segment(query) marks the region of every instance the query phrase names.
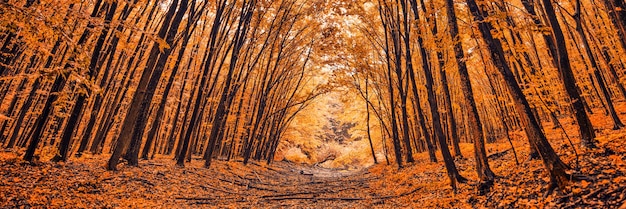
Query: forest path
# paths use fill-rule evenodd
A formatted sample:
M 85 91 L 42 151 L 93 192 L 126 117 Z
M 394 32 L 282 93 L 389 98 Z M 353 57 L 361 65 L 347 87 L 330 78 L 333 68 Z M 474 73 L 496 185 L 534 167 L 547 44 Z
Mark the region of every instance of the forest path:
M 220 180 L 225 190 L 216 189 L 216 191 L 224 193 L 215 197 L 177 197 L 176 199 L 191 205 L 220 204 L 224 206 L 229 205 L 237 205 L 237 207 L 295 207 L 299 208 L 306 207 L 318 208 L 323 207 L 353 207 L 363 204 L 372 204 L 373 201 L 394 198 L 394 195 L 383 195 L 369 192 L 372 187 L 370 183 L 380 178 L 365 170 L 350 170 L 332 169 L 313 166 L 300 165 L 284 162 L 276 162 L 270 166 L 254 163 L 248 169 L 232 171 L 231 176 Z M 235 193 L 227 192 L 236 190 L 240 192 Z
M 177 166 L 170 158 L 164 157 L 141 162 L 139 167 L 132 167 L 121 164 L 118 171 L 108 171 L 103 168 L 108 156 L 86 155 L 82 158 L 63 163 L 40 162 L 32 165 L 20 160 L 16 152 L 0 152 L 0 191 L 6 191 L 6 195 L 0 198 L 0 208 L 26 206 L 35 207 L 119 208 L 181 208 L 214 207 L 225 208 L 273 208 L 277 207 L 312 208 L 328 207 L 337 208 L 352 208 L 365 205 L 382 204 L 385 200 L 395 198 L 397 190 L 380 188 L 376 183 L 382 177 L 365 170 L 341 170 L 307 166 L 284 162 L 275 162 L 270 165 L 263 163 L 252 162 L 245 167 L 240 161 L 215 161 L 209 169 L 203 168 L 203 162 L 196 160 L 189 163 L 183 168 Z

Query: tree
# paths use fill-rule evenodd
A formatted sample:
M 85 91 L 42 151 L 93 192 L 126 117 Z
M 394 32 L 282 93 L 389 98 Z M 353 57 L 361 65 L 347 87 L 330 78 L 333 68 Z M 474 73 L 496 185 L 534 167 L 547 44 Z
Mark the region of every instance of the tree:
M 563 190 L 568 183 L 571 176 L 565 172 L 569 167 L 563 162 L 550 145 L 537 120 L 533 115 L 532 110 L 529 103 L 518 84 L 513 73 L 510 68 L 506 63 L 501 42 L 493 37 L 491 33 L 493 27 L 490 23 L 486 21 L 483 13 L 474 0 L 466 0 L 469 9 L 473 17 L 475 22 L 477 22 L 480 33 L 490 52 L 490 58 L 498 70 L 505 81 L 509 91 L 515 103 L 515 108 L 522 121 L 526 133 L 532 146 L 535 147 L 542 159 L 545 166 L 549 173 L 550 179 L 550 190 L 557 187 Z
M 141 137 L 145 123 L 145 115 L 148 110 L 148 106 L 152 100 L 156 86 L 160 78 L 163 71 L 164 65 L 172 51 L 171 47 L 173 43 L 183 16 L 188 8 L 188 0 L 175 0 L 171 3 L 157 36 L 166 42 L 167 46 L 161 46 L 159 42 L 155 41 L 150 53 L 146 67 L 142 74 L 131 104 L 121 129 L 121 133 L 116 144 L 114 151 L 109 160 L 107 167 L 110 170 L 115 170 L 120 158 L 130 147 L 134 149 L 139 149 L 140 144 L 138 145 L 137 141 L 141 142 Z M 136 165 L 137 156 L 134 156 L 131 163 Z M 131 146 L 131 141 L 135 141 L 134 146 Z
M 454 50 L 461 81 L 461 90 L 464 94 L 463 98 L 465 103 L 471 108 L 468 112 L 468 122 L 472 131 L 472 133 L 477 134 L 474 139 L 474 150 L 476 165 L 476 171 L 481 182 L 479 186 L 482 193 L 484 189 L 487 191 L 492 184 L 495 176 L 489 166 L 485 146 L 484 138 L 481 121 L 479 117 L 475 101 L 473 96 L 474 94 L 471 84 L 469 75 L 465 61 L 465 57 L 461 41 L 459 40 L 458 33 L 458 25 L 453 0 L 445 0 L 448 19 L 448 25 L 450 32 L 451 39 L 454 43 Z M 469 4 L 473 3 L 468 1 Z
M 571 67 L 564 37 L 555 13 L 551 0 L 542 0 L 545 14 L 552 31 L 553 40 L 556 44 L 556 48 L 557 52 L 556 56 L 559 64 L 558 67 L 567 93 L 572 103 L 572 108 L 574 111 L 575 117 L 579 127 L 582 145 L 586 147 L 595 147 L 594 143 L 595 133 L 592 125 L 585 111 L 583 104 L 583 99 L 580 95 L 580 91 L 578 87 Z
M 593 74 L 593 78 L 592 79 L 596 80 L 601 90 L 604 101 L 607 107 L 609 113 L 613 122 L 613 129 L 616 130 L 620 129 L 624 127 L 624 125 L 619 118 L 617 114 L 610 95 L 604 78 L 600 72 L 598 64 L 595 58 L 590 45 L 587 37 L 583 28 L 582 19 L 582 6 L 580 0 L 576 0 L 576 13 L 574 14 L 574 18 L 576 22 L 576 30 L 582 42 L 582 48 L 584 48 L 588 58 L 590 61 Z M 583 145 L 587 147 L 594 147 L 593 140 L 582 138 Z M 590 125 L 590 121 L 589 121 L 587 125 Z M 586 135 L 581 134 L 582 137 Z M 582 130 L 584 128 L 579 128 Z

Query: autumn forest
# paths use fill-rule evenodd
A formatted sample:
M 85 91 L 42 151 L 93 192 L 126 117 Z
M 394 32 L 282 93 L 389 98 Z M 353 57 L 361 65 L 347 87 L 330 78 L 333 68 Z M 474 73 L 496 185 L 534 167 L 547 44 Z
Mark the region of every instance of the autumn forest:
M 0 0 L 0 192 L 0 208 L 435 208 L 626 208 L 626 1 L 615 0 L 211 0 Z

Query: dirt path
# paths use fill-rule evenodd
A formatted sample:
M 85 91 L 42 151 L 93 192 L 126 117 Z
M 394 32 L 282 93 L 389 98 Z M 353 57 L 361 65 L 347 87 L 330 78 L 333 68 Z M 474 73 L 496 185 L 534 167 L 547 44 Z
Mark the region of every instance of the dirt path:
M 394 198 L 380 190 L 378 194 L 370 192 L 371 183 L 380 178 L 366 171 L 350 171 L 301 166 L 283 162 L 276 162 L 270 166 L 254 163 L 244 167 L 240 162 L 217 162 L 209 169 L 202 168 L 202 162 L 193 161 L 184 168 L 177 167 L 171 159 L 165 158 L 142 162 L 139 168 L 135 167 L 120 166 L 120 171 L 113 172 L 105 170 L 103 166 L 108 156 L 86 156 L 68 163 L 59 164 L 44 162 L 33 165 L 21 161 L 14 152 L 1 152 L 0 160 L 0 188 L 6 195 L 0 197 L 0 208 L 24 207 L 37 207 L 118 208 L 194 208 L 198 207 L 273 208 L 277 207 L 310 208 L 330 207 L 335 208 L 355 207 L 380 203 L 374 202 Z
M 372 196 L 368 191 L 371 187 L 370 182 L 377 178 L 367 171 L 353 171 L 329 169 L 317 167 L 300 166 L 288 163 L 281 162 L 273 164 L 270 168 L 259 165 L 252 165 L 267 169 L 263 172 L 252 171 L 243 175 L 237 174 L 228 179 L 220 179 L 228 190 L 215 190 L 224 193 L 218 197 L 177 197 L 176 199 L 191 205 L 197 204 L 202 205 L 208 204 L 213 205 L 218 204 L 257 207 L 312 207 L 316 208 L 323 207 L 354 207 L 360 205 L 371 204 L 375 201 L 393 198 L 379 195 Z M 230 193 L 229 190 L 240 190 L 238 193 Z
M 563 193 L 557 193 L 544 197 L 548 179 L 540 161 L 523 161 L 517 166 L 510 151 L 490 159 L 493 171 L 499 175 L 490 193 L 483 196 L 476 195 L 472 158 L 457 159 L 456 163 L 462 175 L 470 179 L 469 184 L 461 184 L 459 193 L 454 194 L 448 184 L 443 165 L 439 163 L 428 163 L 426 154 L 417 155 L 418 162 L 411 164 L 400 170 L 395 166 L 378 165 L 361 171 L 346 171 L 302 166 L 284 162 L 277 162 L 268 166 L 263 163 L 252 163 L 244 167 L 241 162 L 231 162 L 215 161 L 210 168 L 203 168 L 203 162 L 196 159 L 181 169 L 168 157 L 140 162 L 140 167 L 119 166 L 119 171 L 108 171 L 104 169 L 108 155 L 93 156 L 87 155 L 67 163 L 53 163 L 45 161 L 32 165 L 20 160 L 19 154 L 12 151 L 0 151 L 0 208 L 241 208 L 470 208 L 474 207 L 503 208 L 620 208 L 626 201 L 626 134 L 622 131 L 606 130 L 598 134 L 599 148 L 592 150 L 578 150 L 578 160 L 566 140 L 553 140 L 554 146 L 566 162 L 575 168 L 580 165 L 577 171 L 588 177 L 588 181 L 573 182 Z M 490 155 L 510 148 L 507 143 L 487 145 Z M 519 156 L 528 156 L 527 144 L 515 143 Z M 461 144 L 465 156 L 471 156 L 471 144 Z

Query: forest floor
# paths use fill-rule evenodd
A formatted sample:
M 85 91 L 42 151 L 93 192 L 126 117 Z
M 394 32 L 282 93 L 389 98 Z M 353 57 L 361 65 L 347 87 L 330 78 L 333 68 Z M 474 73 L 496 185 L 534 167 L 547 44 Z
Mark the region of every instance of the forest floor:
M 85 155 L 81 158 L 65 163 L 40 162 L 32 164 L 23 161 L 15 151 L 0 151 L 0 208 L 23 208 L 34 207 L 59 208 L 301 208 L 511 208 L 626 208 L 626 130 L 611 130 L 609 122 L 600 116 L 591 119 L 598 128 L 598 149 L 587 150 L 575 145 L 576 153 L 563 133 L 566 129 L 574 144 L 578 144 L 569 121 L 561 121 L 567 124 L 564 129 L 546 129 L 553 145 L 562 158 L 576 174 L 584 175 L 587 180 L 575 181 L 564 191 L 546 195 L 549 178 L 540 160 L 526 160 L 528 155 L 528 144 L 519 136 L 513 139 L 520 164 L 516 164 L 513 153 L 508 142 L 488 144 L 491 167 L 498 176 L 490 192 L 484 195 L 478 195 L 471 144 L 461 144 L 465 158 L 455 160 L 461 174 L 471 180 L 466 184 L 460 184 L 458 194 L 452 192 L 442 163 L 429 163 L 425 154 L 418 155 L 416 162 L 399 169 L 395 165 L 387 166 L 385 162 L 362 170 L 349 171 L 310 167 L 284 162 L 276 162 L 270 165 L 263 163 L 251 163 L 247 167 L 236 161 L 229 162 L 215 161 L 210 169 L 203 168 L 203 162 L 196 159 L 183 168 L 177 167 L 172 159 L 163 157 L 140 162 L 140 167 L 118 166 L 119 171 L 108 171 L 104 168 L 108 155 Z M 622 105 L 620 110 L 626 110 L 626 106 Z

